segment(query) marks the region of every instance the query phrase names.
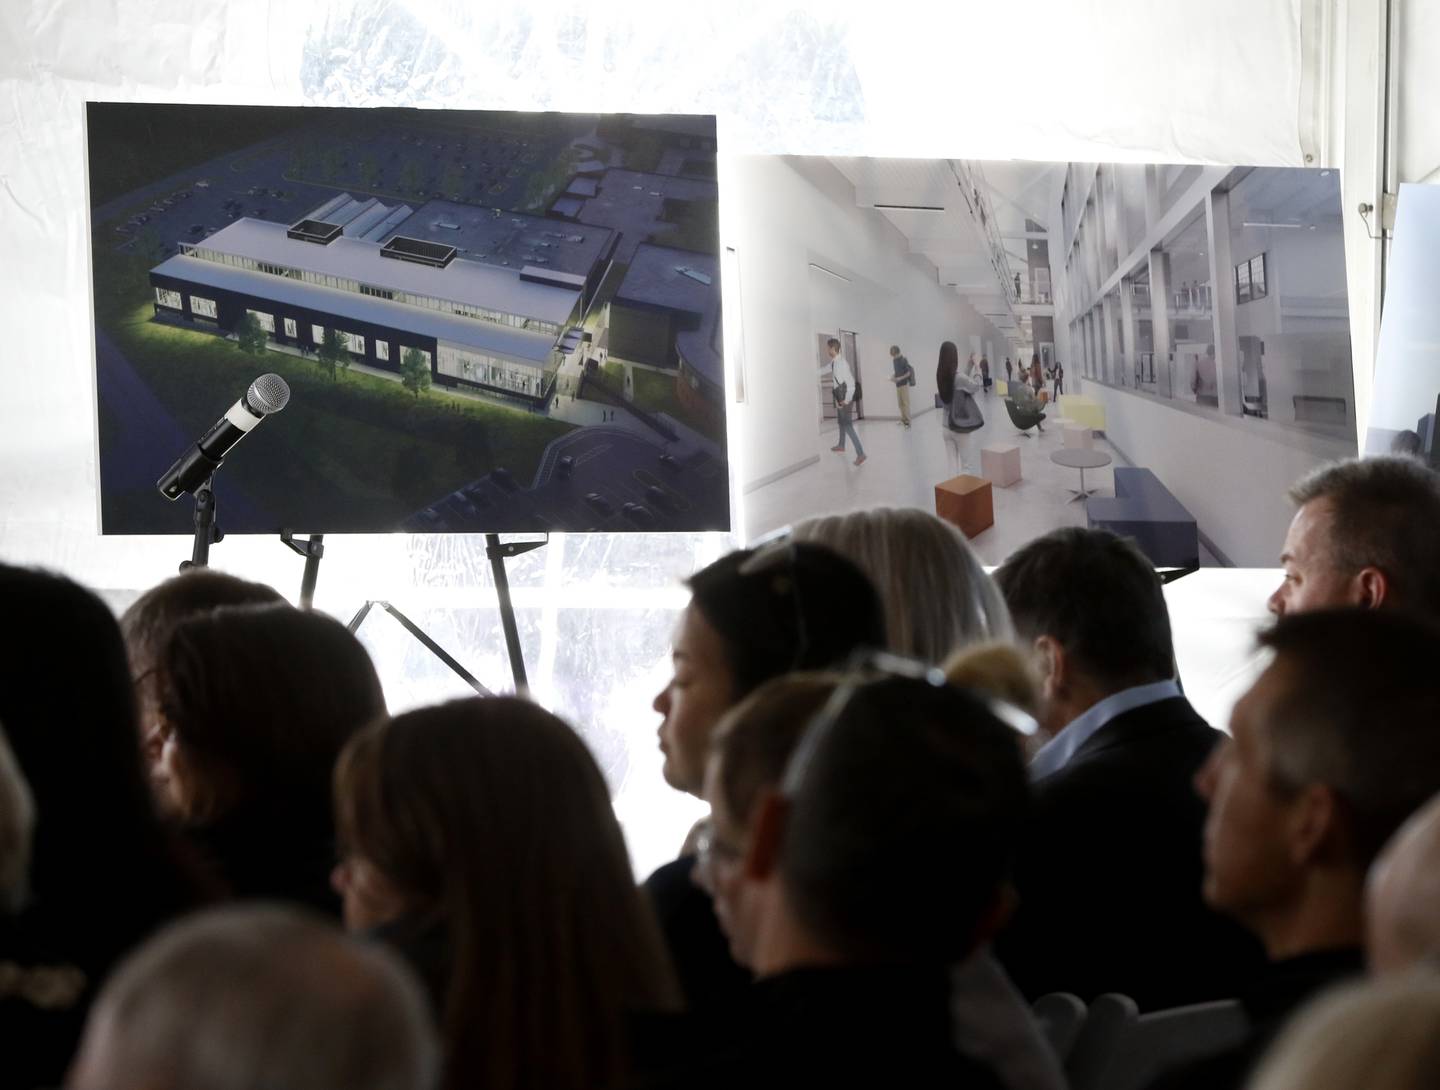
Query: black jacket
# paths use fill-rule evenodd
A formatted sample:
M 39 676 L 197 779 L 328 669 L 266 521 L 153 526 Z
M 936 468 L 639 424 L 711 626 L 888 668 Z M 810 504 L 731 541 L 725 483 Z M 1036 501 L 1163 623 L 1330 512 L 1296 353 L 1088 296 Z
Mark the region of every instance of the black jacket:
M 644 882 L 643 888 L 651 903 L 684 993 L 687 1007 L 692 1010 L 730 1004 L 747 996 L 752 975 L 731 958 L 728 941 L 720 928 L 710 896 L 691 879 L 697 856 L 688 855 L 660 867 Z
M 1264 962 L 1260 945 L 1237 925 L 1206 908 L 1202 898 L 1204 805 L 1191 781 L 1222 735 L 1208 726 L 1183 697 L 1173 697 L 1120 714 L 1084 743 L 1062 770 L 1034 784 L 1032 814 L 1015 872 L 1020 906 L 994 951 L 1029 1000 L 1052 991 L 1071 991 L 1087 1001 L 1104 992 L 1126 993 L 1145 1011 L 1235 996 Z

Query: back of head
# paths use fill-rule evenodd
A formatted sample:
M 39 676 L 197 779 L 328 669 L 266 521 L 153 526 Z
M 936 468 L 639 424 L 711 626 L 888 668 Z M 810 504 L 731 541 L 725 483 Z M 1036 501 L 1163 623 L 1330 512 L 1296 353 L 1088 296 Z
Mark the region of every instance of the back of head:
M 385 712 L 378 676 L 364 647 L 341 623 L 323 615 L 277 605 L 226 607 L 179 622 L 161 653 L 159 665 L 162 709 L 190 765 L 212 788 L 224 783 L 231 798 L 208 800 L 187 817 L 202 824 L 240 801 L 260 801 L 322 814 L 329 823 L 331 773 L 342 746 L 355 731 Z
M 797 673 L 776 678 L 763 684 L 722 717 L 711 740 L 711 752 L 718 760 L 718 786 L 724 806 L 733 820 L 747 827 L 763 792 L 778 783 L 810 721 L 820 712 L 841 679 L 841 675 L 826 673 Z
M 1369 566 L 1379 569 L 1387 578 L 1389 603 L 1440 619 L 1440 476 L 1414 457 L 1388 455 L 1338 461 L 1318 468 L 1291 487 L 1290 498 L 1298 507 L 1314 501 L 1325 501 L 1331 509 L 1329 552 L 1331 562 L 1342 572 L 1353 573 Z
M 1039 683 L 1025 655 L 1012 645 L 996 641 L 972 645 L 957 652 L 945 661 L 942 668 L 948 681 L 959 688 L 971 689 L 1011 704 L 1032 716 L 1039 714 L 1041 697 Z
M 281 604 L 285 600 L 277 591 L 266 585 L 248 581 L 208 568 L 195 568 L 170 578 L 142 594 L 120 617 L 120 625 L 134 673 L 138 676 L 153 668 L 162 648 L 176 624 L 191 616 L 224 606 Z
M 13 913 L 22 906 L 27 892 L 35 814 L 31 794 L 0 725 L 0 914 Z
M 194 915 L 162 932 L 124 962 L 104 987 L 89 1021 L 81 1052 L 68 1084 L 71 1090 L 256 1090 L 428 1090 L 435 1085 L 440 1060 L 422 991 L 407 969 L 380 946 L 351 941 L 320 920 L 291 909 L 255 905 Z
M 153 925 L 150 908 L 173 908 L 188 900 L 189 892 L 170 864 L 143 773 L 137 741 L 133 685 L 120 632 L 112 613 L 98 597 L 62 576 L 0 564 L 0 599 L 6 606 L 6 624 L 0 627 L 0 717 L 16 760 L 30 788 L 37 816 L 31 874 L 34 905 L 62 928 L 72 910 L 92 920 L 82 937 L 102 952 L 108 944 L 104 934 L 120 935 Z M 112 900 L 107 913 L 94 913 L 94 892 L 107 887 Z
M 806 519 L 793 527 L 794 538 L 828 546 L 855 563 L 880 591 L 885 610 L 889 649 L 936 663 L 958 648 L 978 640 L 1011 638 L 1012 632 L 1007 606 L 995 585 L 958 529 L 921 508 L 877 508 Z
M 1440 692 L 1424 682 L 1440 657 L 1440 626 L 1411 615 L 1387 611 L 1331 610 L 1282 616 L 1259 640 L 1276 654 L 1270 671 L 1280 678 L 1280 690 L 1270 708 L 1266 727 L 1272 773 L 1287 785 L 1326 784 L 1340 797 L 1349 831 L 1351 863 L 1363 872 L 1397 828 L 1440 789 Z
M 858 647 L 883 647 L 885 640 L 884 614 L 874 586 L 858 566 L 827 547 L 807 542 L 785 541 L 759 549 L 733 551 L 695 574 L 686 582 L 692 593 L 692 604 L 722 639 L 734 679 L 736 699 L 770 678 L 796 670 L 820 669 L 839 663 Z
M 1013 553 L 993 576 L 1009 608 L 1017 636 L 1026 643 L 1047 635 L 1059 643 L 1081 672 L 1100 685 L 1114 690 L 1174 676 L 1173 649 L 1169 617 L 1159 577 L 1134 543 L 1103 530 L 1066 528 L 1044 535 Z
M 1367 891 L 1366 914 L 1368 959 L 1372 972 L 1387 974 L 1406 970 L 1427 962 L 1440 964 L 1440 916 L 1435 907 L 1440 904 L 1440 794 L 1436 795 L 1404 824 L 1387 845 L 1371 870 Z
M 1395 980 L 1347 986 L 1328 993 L 1304 1010 L 1290 1025 L 1267 1056 L 1250 1086 L 1254 1090 L 1411 1090 L 1440 1085 L 1440 979 L 1426 972 Z
M 343 844 L 377 868 L 421 915 L 437 914 L 447 922 L 451 959 L 444 1020 L 451 1085 L 487 1087 L 597 1085 L 624 1071 L 623 1020 L 627 1014 L 673 1006 L 674 986 L 657 929 L 636 887 L 603 777 L 583 742 L 565 723 L 532 703 L 514 697 L 459 700 L 371 725 L 348 745 L 335 771 L 337 826 Z
M 1007 878 L 1025 814 L 1027 790 L 1019 736 L 974 696 L 948 686 L 910 678 L 889 678 L 841 689 L 811 725 L 787 771 L 784 785 L 790 804 L 780 856 L 780 879 L 795 920 L 811 939 L 851 961 L 943 965 L 961 961 L 983 937 L 980 932 Z
M 937 386 L 939 395 L 945 404 L 949 404 L 953 398 L 955 379 L 959 361 L 958 349 L 954 342 L 944 341 L 940 347 L 937 365 Z

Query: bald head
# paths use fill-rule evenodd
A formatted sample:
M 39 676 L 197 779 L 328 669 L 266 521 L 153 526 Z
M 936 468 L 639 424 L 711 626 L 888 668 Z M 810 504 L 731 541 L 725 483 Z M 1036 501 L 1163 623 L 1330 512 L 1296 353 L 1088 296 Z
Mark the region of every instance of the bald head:
M 1440 795 L 1436 796 L 1403 825 L 1384 849 L 1371 870 L 1367 891 L 1367 946 L 1371 971 L 1379 976 L 1403 971 L 1423 960 L 1440 955 L 1440 916 L 1435 907 L 1440 904 Z
M 165 929 L 122 963 L 102 990 L 88 1021 L 81 1049 L 67 1084 L 70 1090 L 255 1090 L 427 1090 L 436 1083 L 438 1048 L 423 993 L 408 969 L 384 949 L 347 938 L 326 921 L 286 907 L 255 905 L 221 909 L 189 917 Z

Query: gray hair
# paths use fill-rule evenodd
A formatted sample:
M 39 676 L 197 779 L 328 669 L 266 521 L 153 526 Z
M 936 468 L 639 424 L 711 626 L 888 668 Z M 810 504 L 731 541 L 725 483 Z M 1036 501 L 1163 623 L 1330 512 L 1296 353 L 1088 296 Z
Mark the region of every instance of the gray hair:
M 35 819 L 34 805 L 31 793 L 2 729 L 0 729 L 0 912 L 17 912 L 23 906 L 28 890 L 28 879 Z
M 411 972 L 387 949 L 348 938 L 323 919 L 289 907 L 255 905 L 206 911 L 171 925 L 123 962 L 98 996 L 69 1084 L 71 1090 L 180 1090 L 200 1086 L 211 1090 L 430 1090 L 438 1084 L 439 1050 L 425 995 Z
M 1257 1090 L 1342 1090 L 1362 1086 L 1369 1090 L 1403 1090 L 1440 1084 L 1440 981 L 1432 973 L 1422 972 L 1382 982 L 1351 985 L 1328 992 L 1294 1019 L 1265 1059 L 1250 1086 Z
M 987 575 L 960 530 L 919 508 L 880 508 L 808 518 L 792 527 L 795 539 L 827 545 L 863 569 L 880 592 L 885 612 L 889 649 L 937 663 L 971 642 L 1014 639 L 1009 611 L 994 581 Z
M 1440 619 L 1440 476 L 1412 456 L 1386 455 L 1341 460 L 1320 466 L 1298 481 L 1288 494 L 1297 507 L 1324 499 L 1332 506 L 1328 556 L 1330 563 L 1342 573 L 1352 574 L 1368 566 L 1382 571 L 1395 592 L 1397 603 Z

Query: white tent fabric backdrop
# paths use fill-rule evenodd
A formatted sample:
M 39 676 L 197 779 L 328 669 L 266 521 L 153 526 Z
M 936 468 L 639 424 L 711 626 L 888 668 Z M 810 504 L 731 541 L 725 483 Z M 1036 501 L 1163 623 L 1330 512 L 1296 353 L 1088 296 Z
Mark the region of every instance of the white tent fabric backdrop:
M 107 593 L 117 605 L 170 573 L 189 548 L 182 539 L 99 538 L 83 110 L 86 99 L 229 103 L 717 113 L 722 152 L 1152 161 L 1198 160 L 1296 166 L 1305 164 L 1303 103 L 1316 100 L 1301 32 L 1320 0 L 966 0 L 949 4 L 743 1 L 724 5 L 553 0 L 478 5 L 461 0 L 23 0 L 0 9 L 0 238 L 5 391 L 0 400 L 0 558 L 56 568 Z M 697 807 L 661 783 L 648 701 L 667 673 L 669 627 L 686 597 L 677 580 L 730 545 L 725 535 L 562 539 L 512 566 L 524 643 L 537 698 L 574 719 L 602 759 L 641 872 L 673 853 Z M 334 538 L 322 568 L 317 605 L 346 618 L 364 598 L 393 598 L 492 685 L 505 683 L 504 650 L 478 538 Z M 1176 585 L 1183 672 L 1221 721 L 1250 659 L 1247 635 L 1261 610 L 1268 576 L 1203 572 Z M 365 628 L 395 708 L 464 691 L 406 637 L 377 616 Z M 216 566 L 291 588 L 299 581 L 299 561 L 272 539 L 236 539 L 215 547 Z

